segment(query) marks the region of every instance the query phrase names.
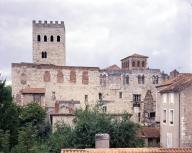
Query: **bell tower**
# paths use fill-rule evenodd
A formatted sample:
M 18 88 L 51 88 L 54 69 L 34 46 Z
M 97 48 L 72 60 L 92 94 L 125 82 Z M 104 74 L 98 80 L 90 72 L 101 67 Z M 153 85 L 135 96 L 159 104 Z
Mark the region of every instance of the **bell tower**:
M 42 22 L 42 21 L 35 22 L 37 21 L 33 21 L 33 63 L 42 64 L 52 64 L 60 66 L 64 66 L 66 64 L 65 53 L 65 29 L 64 22 L 62 21 L 59 23 L 58 21 L 52 22 L 54 21 L 50 21 L 49 23 L 46 21 Z

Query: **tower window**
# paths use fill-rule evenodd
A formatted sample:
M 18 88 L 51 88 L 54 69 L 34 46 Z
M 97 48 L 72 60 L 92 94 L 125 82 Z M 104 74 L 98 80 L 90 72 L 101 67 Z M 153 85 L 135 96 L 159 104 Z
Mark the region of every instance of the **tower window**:
M 47 52 L 42 52 L 41 54 L 42 58 L 47 58 Z
M 44 38 L 44 42 L 47 42 L 47 36 L 45 34 Z
M 121 100 L 122 96 L 122 92 L 119 92 L 119 97 Z
M 140 61 L 137 61 L 137 67 L 140 67 Z
M 140 76 L 142 75 L 138 75 L 138 84 L 144 84 L 145 80 L 145 76 L 144 75 Z
M 37 37 L 37 41 L 40 42 L 41 40 L 41 38 L 39 34 Z
M 135 62 L 133 60 L 132 65 L 132 67 L 135 67 Z
M 50 38 L 51 43 L 52 42 L 54 41 L 54 37 L 52 35 Z
M 127 74 L 123 76 L 123 83 L 124 85 L 128 85 L 129 83 L 129 76 Z
M 102 93 L 99 93 L 99 100 L 102 100 L 103 98 Z
M 145 67 L 145 63 L 146 62 L 142 61 L 142 67 Z
M 57 42 L 60 42 L 60 36 L 57 36 Z

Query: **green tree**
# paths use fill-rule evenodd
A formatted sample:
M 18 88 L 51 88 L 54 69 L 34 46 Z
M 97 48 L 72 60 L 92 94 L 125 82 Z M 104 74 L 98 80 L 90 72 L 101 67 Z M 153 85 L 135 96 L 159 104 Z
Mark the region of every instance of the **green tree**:
M 10 135 L 9 131 L 5 131 L 5 132 L 2 130 L 0 130 L 0 153 L 9 153 L 10 144 L 9 141 Z
M 9 131 L 10 135 L 10 147 L 14 146 L 17 142 L 17 132 L 19 124 L 19 122 L 18 115 L 19 117 L 18 111 L 18 107 L 13 103 L 12 102 L 11 87 L 9 86 L 5 86 L 5 81 L 0 80 L 0 115 L 1 113 L 0 122 L 0 129 L 4 131 Z
M 138 147 L 143 146 L 143 141 L 137 138 L 137 132 L 140 127 L 136 124 L 130 121 L 128 116 L 126 113 L 121 120 L 119 119 L 115 119 L 111 116 L 104 113 L 102 113 L 98 110 L 97 109 L 89 110 L 91 109 L 86 109 L 84 110 L 77 110 L 75 114 L 74 125 L 73 127 L 68 126 L 70 125 L 61 124 L 57 127 L 57 131 L 50 137 L 48 145 L 49 147 L 50 152 L 55 153 L 59 153 L 60 149 L 63 148 L 94 148 L 95 146 L 95 135 L 98 133 L 108 133 L 110 136 L 110 146 L 113 147 Z

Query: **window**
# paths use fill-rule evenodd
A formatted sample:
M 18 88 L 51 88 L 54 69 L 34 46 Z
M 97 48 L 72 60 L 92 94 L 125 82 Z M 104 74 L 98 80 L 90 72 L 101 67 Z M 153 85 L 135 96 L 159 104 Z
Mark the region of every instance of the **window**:
M 122 96 L 122 92 L 119 92 L 119 97 L 121 100 Z
M 135 61 L 132 62 L 132 67 L 135 67 Z
M 149 115 L 150 118 L 155 118 L 155 112 L 150 112 Z
M 163 123 L 166 123 L 166 110 L 164 108 L 163 113 Z
M 33 94 L 33 101 L 40 104 L 41 102 L 41 95 L 39 94 Z
M 60 36 L 57 36 L 57 42 L 60 42 Z
M 167 101 L 167 94 L 165 92 L 163 95 L 163 103 L 166 103 Z
M 54 41 L 54 37 L 52 35 L 50 38 L 51 43 L 52 42 Z
M 138 75 L 138 84 L 144 84 L 145 80 L 145 76 L 143 75 Z
M 88 102 L 88 95 L 85 95 L 85 102 Z
M 140 61 L 137 61 L 137 67 L 140 67 Z
M 133 102 L 140 102 L 141 100 L 141 95 L 137 94 L 134 94 L 133 97 Z
M 145 67 L 145 63 L 146 62 L 142 61 L 142 67 Z
M 174 122 L 174 110 L 170 110 L 169 113 L 169 121 L 172 126 Z
M 107 106 L 103 106 L 102 109 L 105 114 L 107 111 Z
M 102 93 L 99 93 L 99 100 L 102 100 Z
M 44 42 L 47 42 L 47 36 L 45 34 L 44 38 Z
M 53 101 L 57 99 L 56 98 L 55 91 L 52 91 L 52 99 Z
M 170 99 L 170 103 L 174 103 L 174 93 L 170 93 L 169 96 L 170 96 L 169 101 Z
M 41 38 L 39 34 L 37 37 L 37 41 L 40 42 L 41 40 Z
M 63 83 L 64 81 L 64 76 L 61 70 L 58 70 L 57 73 L 57 83 Z
M 154 76 L 152 77 L 153 83 L 154 84 L 158 84 L 159 80 L 159 76 Z
M 104 87 L 106 86 L 107 80 L 107 73 L 102 73 L 100 76 L 100 85 Z
M 123 76 L 123 83 L 124 85 L 128 85 L 129 83 L 129 76 L 127 74 Z
M 42 52 L 41 54 L 42 58 L 47 58 L 47 52 Z
M 44 76 L 43 75 L 44 82 L 50 82 L 51 78 L 50 72 L 49 71 L 45 71 Z

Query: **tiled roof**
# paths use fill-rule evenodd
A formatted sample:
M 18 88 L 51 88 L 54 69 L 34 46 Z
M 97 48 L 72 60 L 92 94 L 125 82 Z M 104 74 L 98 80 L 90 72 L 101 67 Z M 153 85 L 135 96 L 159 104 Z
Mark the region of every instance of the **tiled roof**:
M 148 58 L 148 56 L 146 56 L 134 53 L 134 54 L 131 55 L 125 58 L 121 59 L 122 60 L 132 57 L 141 58 Z
M 151 127 L 145 127 L 141 128 L 141 130 L 139 132 L 139 136 L 145 138 L 160 138 L 160 129 L 159 128 Z
M 106 70 L 120 70 L 120 67 L 115 64 L 113 65 L 112 65 L 106 68 Z
M 39 94 L 44 94 L 45 92 L 45 88 L 24 88 L 26 89 L 22 89 L 21 92 L 21 93 L 26 94 L 36 94 L 34 93 Z
M 180 91 L 190 86 L 191 84 L 192 86 L 192 73 L 182 73 L 180 74 L 174 78 L 170 80 L 165 81 L 165 82 L 158 86 L 156 87 L 159 88 L 161 87 L 160 92 L 161 93 L 173 91 Z
M 192 153 L 192 148 L 112 148 L 108 149 L 63 149 L 62 148 L 61 153 Z

